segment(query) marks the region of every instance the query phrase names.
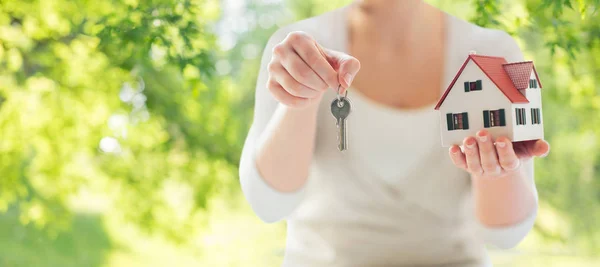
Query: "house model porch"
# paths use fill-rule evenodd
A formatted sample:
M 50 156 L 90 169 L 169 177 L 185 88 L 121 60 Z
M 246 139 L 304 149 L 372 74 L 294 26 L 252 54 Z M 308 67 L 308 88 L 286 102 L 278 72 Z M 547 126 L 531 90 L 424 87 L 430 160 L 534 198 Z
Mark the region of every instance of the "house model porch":
M 491 133 L 494 137 L 505 136 L 514 142 L 528 140 L 540 139 L 544 137 L 541 101 L 541 83 L 534 65 L 532 61 L 509 63 L 502 57 L 479 55 L 472 53 L 468 57 L 434 108 L 439 111 L 442 144 L 445 148 L 454 145 L 461 145 L 465 137 L 475 135 L 478 130 L 485 129 Z

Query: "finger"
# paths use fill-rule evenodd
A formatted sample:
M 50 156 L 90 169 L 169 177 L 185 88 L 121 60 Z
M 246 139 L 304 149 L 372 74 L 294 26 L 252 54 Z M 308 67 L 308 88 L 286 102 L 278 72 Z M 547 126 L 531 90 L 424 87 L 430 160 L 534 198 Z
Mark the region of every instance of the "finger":
M 481 166 L 483 170 L 486 174 L 495 175 L 500 174 L 501 169 L 497 159 L 496 149 L 493 144 L 492 137 L 486 130 L 481 130 L 476 134 L 477 138 L 477 142 L 480 156 Z
M 496 140 L 496 147 L 500 165 L 504 170 L 509 171 L 513 171 L 520 167 L 520 160 L 517 156 L 513 148 L 512 142 L 508 138 L 504 137 L 501 137 Z
M 288 50 L 280 54 L 282 56 L 278 56 L 283 66 L 287 71 L 295 80 L 308 87 L 315 90 L 320 91 L 325 91 L 329 87 L 313 69 L 303 61 L 297 53 L 290 48 Z
M 467 164 L 467 170 L 471 173 L 477 175 L 482 175 L 483 171 L 480 160 L 479 152 L 475 138 L 470 136 L 466 138 L 463 142 L 465 150 L 465 156 Z
M 287 36 L 287 38 L 293 49 L 308 66 L 331 88 L 337 88 L 338 84 L 337 73 L 331 64 L 327 60 L 326 56 L 316 41 L 311 37 L 302 33 L 295 32 Z
M 295 80 L 279 62 L 275 61 L 269 64 L 269 71 L 272 75 L 277 83 L 283 87 L 287 92 L 294 96 L 304 98 L 313 98 L 318 96 L 321 92 L 317 91 L 306 86 L 302 84 Z
M 267 87 L 274 97 L 276 99 L 281 103 L 287 106 L 297 108 L 305 107 L 310 103 L 309 99 L 297 97 L 290 94 L 278 83 L 274 79 L 269 79 L 268 84 L 267 82 Z
M 544 140 L 538 140 L 533 144 L 532 153 L 533 155 L 537 157 L 544 157 L 548 155 L 550 150 L 550 146 L 549 143 Z
M 535 156 L 540 157 L 544 157 L 549 154 L 550 146 L 546 141 L 542 140 L 530 140 L 524 141 L 516 142 L 512 144 L 516 154 L 520 158 L 530 158 Z
M 341 52 L 329 50 L 326 49 L 325 51 L 328 57 L 335 69 L 337 69 L 338 79 L 339 85 L 340 83 L 345 90 L 350 87 L 354 78 L 359 71 L 361 67 L 359 60 L 347 54 Z
M 356 75 L 360 69 L 360 63 L 355 57 L 348 56 L 341 60 L 339 71 L 338 69 L 338 78 L 341 85 L 342 83 L 342 87 L 346 89 L 350 87 L 353 80 Z
M 462 169 L 467 170 L 467 166 L 465 156 L 462 152 L 459 146 L 455 145 L 454 145 L 450 147 L 449 152 L 452 162 L 453 160 L 454 165 Z

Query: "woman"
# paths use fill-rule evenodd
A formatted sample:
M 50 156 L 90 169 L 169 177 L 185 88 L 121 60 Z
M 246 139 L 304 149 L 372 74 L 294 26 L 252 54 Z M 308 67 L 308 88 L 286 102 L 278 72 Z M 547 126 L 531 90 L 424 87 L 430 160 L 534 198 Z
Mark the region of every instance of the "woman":
M 329 13 L 293 24 L 277 31 L 270 39 L 264 54 L 256 90 L 255 117 L 246 141 L 240 165 L 240 179 L 245 196 L 259 217 L 266 222 L 288 221 L 288 232 L 284 266 L 491 266 L 484 248 L 486 244 L 508 249 L 519 243 L 531 229 L 537 213 L 537 194 L 534 183 L 532 157 L 546 156 L 550 146 L 542 140 L 512 143 L 505 137 L 494 137 L 484 130 L 464 140 L 463 148 L 454 145 L 447 151 L 441 147 L 438 115 L 433 107 L 470 52 L 505 57 L 508 62 L 523 61 L 522 53 L 513 39 L 504 32 L 482 28 L 457 19 L 419 0 L 363 0 Z M 339 85 L 342 91 L 348 89 L 353 111 L 347 119 L 348 150 L 342 153 L 337 148 L 337 127 L 329 109 Z

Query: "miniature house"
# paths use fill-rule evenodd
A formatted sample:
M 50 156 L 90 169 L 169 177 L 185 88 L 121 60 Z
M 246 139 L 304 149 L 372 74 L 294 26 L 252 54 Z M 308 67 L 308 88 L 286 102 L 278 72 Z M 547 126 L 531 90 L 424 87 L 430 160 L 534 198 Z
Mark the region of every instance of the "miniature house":
M 440 114 L 441 137 L 443 146 L 460 145 L 467 136 L 474 136 L 480 129 L 486 129 L 493 137 L 506 136 L 514 142 L 519 141 L 538 139 L 543 139 L 543 125 L 541 107 L 541 91 L 542 85 L 532 61 L 508 63 L 504 58 L 472 54 L 468 57 L 454 78 L 437 104 L 435 108 Z

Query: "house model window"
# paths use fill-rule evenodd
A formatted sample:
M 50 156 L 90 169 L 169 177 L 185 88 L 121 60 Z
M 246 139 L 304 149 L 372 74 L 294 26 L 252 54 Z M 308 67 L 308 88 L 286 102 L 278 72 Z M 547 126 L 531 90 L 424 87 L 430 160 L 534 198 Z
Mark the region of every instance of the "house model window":
M 536 79 L 530 79 L 529 83 L 529 87 L 532 88 L 538 88 L 538 84 Z
M 525 125 L 526 123 L 526 117 L 525 108 L 517 108 L 515 109 L 516 119 L 516 124 L 519 125 Z
M 481 91 L 482 89 L 482 81 L 480 80 L 476 80 L 478 81 L 474 81 L 470 82 L 468 81 L 464 83 L 464 86 L 465 92 L 476 91 Z
M 541 124 L 540 108 L 532 108 L 531 110 L 532 124 Z
M 504 109 L 501 109 L 497 110 L 487 110 L 483 111 L 483 115 L 484 125 L 485 128 L 502 126 L 506 126 L 505 113 Z
M 469 129 L 468 117 L 468 113 L 466 112 L 462 112 L 464 113 L 454 113 L 456 114 L 449 113 L 446 115 L 447 119 L 447 122 L 448 130 L 465 130 Z

